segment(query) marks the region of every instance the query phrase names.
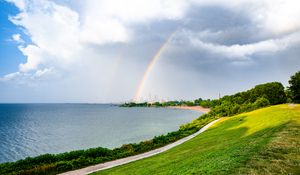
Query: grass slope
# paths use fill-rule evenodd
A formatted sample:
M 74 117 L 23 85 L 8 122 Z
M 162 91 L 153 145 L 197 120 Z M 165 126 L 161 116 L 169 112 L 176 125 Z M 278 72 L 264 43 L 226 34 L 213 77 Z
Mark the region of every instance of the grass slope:
M 225 118 L 216 124 L 204 133 L 185 143 L 161 154 L 145 159 L 110 169 L 94 173 L 103 175 L 106 174 L 124 174 L 128 175 L 145 174 L 179 174 L 177 175 L 186 174 L 300 174 L 300 105 L 293 106 L 283 105 L 278 105 L 246 113 L 240 114 L 236 116 Z

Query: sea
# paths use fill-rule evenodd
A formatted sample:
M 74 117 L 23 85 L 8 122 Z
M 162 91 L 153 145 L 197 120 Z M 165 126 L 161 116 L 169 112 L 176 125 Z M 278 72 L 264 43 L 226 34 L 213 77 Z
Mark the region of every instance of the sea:
M 137 143 L 172 131 L 176 131 L 180 125 L 189 122 L 203 114 L 201 112 L 188 110 L 167 108 L 149 108 L 139 107 L 127 108 L 116 105 L 108 104 L 0 104 L 0 163 L 10 162 L 47 153 L 55 154 L 75 150 L 86 149 L 96 147 L 115 148 L 127 143 Z

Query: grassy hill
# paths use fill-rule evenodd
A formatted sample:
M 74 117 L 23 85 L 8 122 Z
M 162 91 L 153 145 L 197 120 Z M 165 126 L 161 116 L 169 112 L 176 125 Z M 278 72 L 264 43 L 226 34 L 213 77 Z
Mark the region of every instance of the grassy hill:
M 224 118 L 204 133 L 185 143 L 164 153 L 145 159 L 103 171 L 98 172 L 93 174 L 124 174 L 128 175 L 145 174 L 179 174 L 177 175 L 186 174 L 300 174 L 300 105 L 290 106 L 285 104 L 281 105 L 273 106 L 254 111 L 237 115 L 232 117 Z

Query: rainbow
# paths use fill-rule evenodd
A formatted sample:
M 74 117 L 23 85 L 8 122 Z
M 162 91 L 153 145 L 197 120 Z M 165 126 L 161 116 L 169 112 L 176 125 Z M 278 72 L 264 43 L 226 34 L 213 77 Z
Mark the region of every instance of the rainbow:
M 177 30 L 176 30 L 170 34 L 170 35 L 166 40 L 160 47 L 151 60 L 144 73 L 141 82 L 139 84 L 133 100 L 136 102 L 138 102 L 139 101 L 143 91 L 146 81 L 148 78 L 154 66 L 159 59 L 164 50 L 175 34 L 176 34 Z

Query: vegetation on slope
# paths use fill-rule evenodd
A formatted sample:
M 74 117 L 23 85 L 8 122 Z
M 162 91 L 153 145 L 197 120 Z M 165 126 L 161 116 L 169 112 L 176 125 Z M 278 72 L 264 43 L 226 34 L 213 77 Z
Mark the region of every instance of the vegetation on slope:
M 287 105 L 278 105 L 246 113 L 240 114 L 236 116 L 225 118 L 211 128 L 191 140 L 168 151 L 158 155 L 121 166 L 95 173 L 100 175 L 111 174 L 117 175 L 120 174 L 148 174 L 170 174 L 174 175 L 189 174 L 300 174 L 300 152 L 299 148 L 300 144 L 299 130 L 300 124 L 300 105 L 291 106 Z

